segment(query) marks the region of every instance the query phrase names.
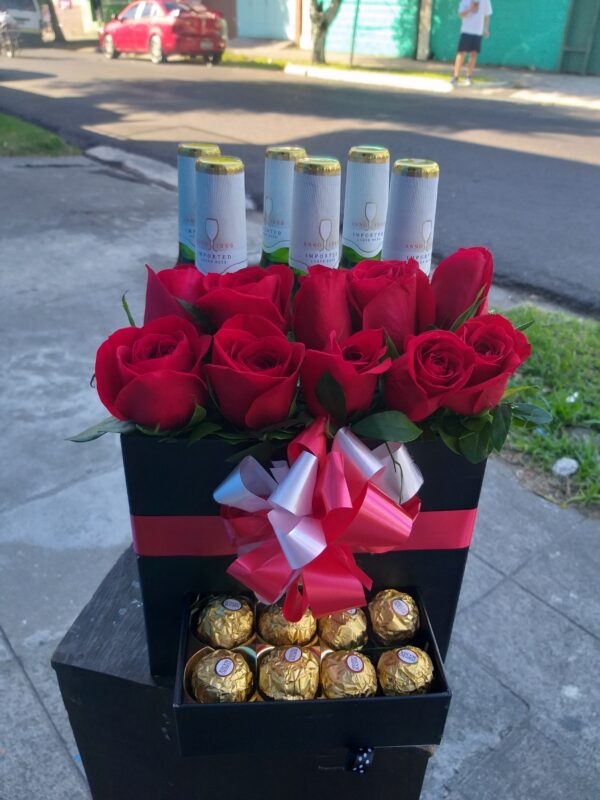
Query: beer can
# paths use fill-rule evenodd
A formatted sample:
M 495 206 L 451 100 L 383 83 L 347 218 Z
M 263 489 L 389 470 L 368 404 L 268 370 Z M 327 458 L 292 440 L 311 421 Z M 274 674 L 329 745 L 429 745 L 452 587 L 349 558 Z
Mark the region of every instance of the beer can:
M 430 273 L 439 176 L 439 165 L 433 161 L 418 159 L 398 159 L 393 166 L 390 187 L 389 205 L 384 237 L 382 258 L 386 260 L 405 260 L 412 257 L 418 261 L 420 267 L 426 274 Z
M 243 163 L 239 158 L 223 156 L 216 156 L 196 159 L 196 238 L 195 261 L 197 267 L 202 273 L 216 272 L 220 273 L 233 272 L 247 266 L 246 209 L 244 167 Z
M 306 156 L 305 148 L 297 146 L 273 146 L 267 148 L 265 160 L 263 215 L 262 256 L 261 263 L 264 267 L 273 264 L 288 264 L 289 254 L 292 207 L 292 197 L 295 161 Z
M 195 263 L 195 235 L 196 215 L 195 176 L 195 162 L 198 157 L 220 155 L 220 149 L 218 145 L 205 143 L 181 143 L 178 147 L 178 220 L 179 240 L 178 263 Z
M 364 259 L 376 259 L 381 257 L 388 203 L 389 187 L 389 152 L 385 147 L 368 145 L 352 147 L 348 154 L 343 217 L 341 266 L 350 267 Z
M 289 259 L 289 266 L 305 273 L 310 265 L 319 264 L 332 268 L 339 267 L 339 235 L 341 176 L 341 167 L 336 159 L 328 157 L 306 157 L 295 162 L 292 201 L 292 218 Z

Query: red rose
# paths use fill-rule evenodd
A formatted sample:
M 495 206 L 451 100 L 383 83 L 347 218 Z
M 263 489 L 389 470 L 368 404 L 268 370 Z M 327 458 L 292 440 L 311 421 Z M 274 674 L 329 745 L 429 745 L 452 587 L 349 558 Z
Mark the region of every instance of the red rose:
M 487 307 L 487 299 L 493 276 L 493 258 L 491 253 L 482 246 L 472 248 L 462 248 L 441 262 L 435 270 L 431 282 L 431 288 L 435 297 L 436 308 L 435 323 L 437 327 L 448 329 L 453 325 L 460 315 L 474 303 L 479 291 L 483 288 L 482 301 L 475 315 L 485 314 Z
M 140 328 L 130 327 L 117 330 L 102 344 L 97 352 L 95 370 L 97 388 L 101 400 L 113 416 L 121 420 L 131 420 L 146 427 L 159 427 L 166 430 L 184 426 L 191 418 L 196 405 L 204 405 L 207 398 L 207 387 L 202 375 L 201 362 L 210 346 L 211 337 L 199 334 L 190 322 L 170 315 L 154 321 Z
M 406 352 L 393 362 L 390 370 L 387 375 L 384 395 L 386 405 L 389 409 L 400 410 L 415 422 L 425 419 L 440 407 L 447 405 L 447 399 L 465 386 L 471 377 L 475 363 L 475 352 L 463 339 L 451 332 L 436 330 L 432 330 L 411 338 L 407 341 Z
M 237 314 L 251 310 L 253 314 L 268 319 L 284 331 L 289 328 L 290 300 L 293 283 L 293 273 L 286 265 L 273 265 L 265 269 L 256 266 L 248 267 L 231 274 L 210 273 L 205 276 L 192 266 L 181 265 L 171 269 L 163 270 L 155 275 L 148 267 L 145 322 L 172 312 L 191 320 L 191 316 L 178 304 L 178 299 L 182 299 L 196 306 L 207 322 L 207 329 L 216 330 L 228 319 Z
M 411 259 L 405 262 L 399 261 L 376 261 L 368 260 L 360 262 L 350 271 L 348 279 L 350 297 L 363 329 L 382 328 L 390 337 L 399 351 L 403 353 L 406 335 L 418 334 L 434 322 L 434 300 L 427 276 L 420 269 L 416 260 Z
M 468 382 L 463 389 L 448 398 L 445 405 L 460 414 L 475 415 L 488 408 L 494 407 L 500 402 L 510 377 L 515 371 L 531 354 L 531 347 L 525 335 L 514 328 L 509 320 L 498 314 L 490 314 L 469 319 L 455 332 L 475 351 L 475 364 L 473 372 Z
M 389 369 L 391 362 L 389 358 L 385 358 L 386 352 L 385 338 L 382 330 L 360 331 L 339 344 L 333 331 L 325 351 L 307 350 L 304 362 L 300 370 L 301 389 L 310 411 L 315 416 L 328 415 L 316 397 L 316 387 L 319 380 L 327 370 L 342 388 L 345 396 L 347 415 L 357 411 L 366 411 L 370 406 L 377 384 L 378 376 Z
M 352 333 L 352 324 L 351 313 L 347 295 L 347 287 L 348 271 L 316 265 L 309 267 L 308 274 L 299 279 L 300 287 L 294 299 L 293 331 L 297 340 L 302 342 L 308 347 L 319 350 L 328 346 L 331 330 L 336 332 L 338 341 L 345 339 Z
M 242 428 L 259 429 L 282 421 L 287 418 L 296 391 L 298 376 L 305 349 L 303 344 L 290 342 L 277 326 L 264 318 L 240 314 L 226 321 L 215 336 L 211 362 L 205 366 L 206 374 L 222 413 L 229 420 Z

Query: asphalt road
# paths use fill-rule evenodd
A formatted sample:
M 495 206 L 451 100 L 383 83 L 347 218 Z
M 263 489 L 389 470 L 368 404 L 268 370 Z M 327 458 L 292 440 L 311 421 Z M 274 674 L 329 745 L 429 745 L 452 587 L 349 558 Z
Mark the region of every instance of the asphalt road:
M 408 156 L 434 158 L 442 169 L 434 247 L 437 258 L 445 256 L 458 247 L 481 244 L 494 250 L 497 282 L 523 287 L 577 308 L 600 311 L 600 113 L 488 100 L 464 93 L 438 95 L 348 86 L 289 76 L 280 72 L 234 67 L 209 68 L 181 61 L 157 66 L 144 59 L 124 58 L 110 62 L 97 53 L 66 50 L 29 50 L 0 68 L 0 109 L 49 126 L 80 146 L 105 143 L 175 164 L 177 140 L 217 141 L 225 152 L 242 157 L 247 167 L 247 192 L 261 203 L 264 146 L 275 143 L 300 143 L 311 153 L 335 155 L 342 160 L 352 143 L 379 143 L 389 147 L 393 157 Z

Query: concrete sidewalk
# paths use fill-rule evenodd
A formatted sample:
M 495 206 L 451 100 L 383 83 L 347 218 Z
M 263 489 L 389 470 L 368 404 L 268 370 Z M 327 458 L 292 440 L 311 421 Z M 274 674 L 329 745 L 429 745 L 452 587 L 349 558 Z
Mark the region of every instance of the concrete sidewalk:
M 349 66 L 349 54 L 327 52 L 327 60 L 333 67 L 311 65 L 311 52 L 297 47 L 293 42 L 238 38 L 231 40 L 228 51 L 248 59 L 262 59 L 289 63 L 285 71 L 292 74 L 363 85 L 392 86 L 409 90 L 449 94 L 453 90 L 449 83 L 453 65 L 439 62 L 355 55 L 353 70 L 339 69 L 334 65 Z M 600 76 L 583 76 L 486 66 L 476 69 L 476 77 L 484 78 L 485 82 L 476 82 L 468 88 L 459 86 L 455 91 L 463 95 L 516 102 L 600 110 Z
M 59 159 L 0 159 L 0 232 L 2 237 L 0 311 L 3 324 L 0 360 L 4 390 L 0 399 L 5 456 L 0 465 L 0 680 L 3 702 L 0 742 L 0 797 L 5 800 L 80 800 L 89 794 L 49 660 L 54 647 L 129 540 L 129 520 L 118 440 L 108 436 L 87 445 L 70 444 L 65 438 L 107 415 L 89 384 L 97 345 L 113 329 L 127 324 L 119 300 L 125 290 L 135 319 L 142 319 L 145 261 L 157 268 L 173 264 L 176 250 L 176 196 L 173 190 L 83 157 Z M 431 761 L 423 800 L 565 800 L 595 800 L 600 782 L 597 754 L 600 744 L 600 688 L 593 676 L 600 657 L 600 621 L 598 524 L 576 512 L 562 510 L 521 488 L 518 476 L 499 459 L 489 465 L 448 666 L 454 696 L 444 742 Z M 252 249 L 256 250 L 259 217 L 252 212 Z

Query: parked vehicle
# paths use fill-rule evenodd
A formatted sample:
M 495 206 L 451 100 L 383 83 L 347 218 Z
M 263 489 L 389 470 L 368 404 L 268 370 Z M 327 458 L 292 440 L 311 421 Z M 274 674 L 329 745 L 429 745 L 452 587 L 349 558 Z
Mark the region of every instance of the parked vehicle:
M 105 24 L 100 31 L 100 45 L 107 58 L 115 58 L 121 53 L 149 53 L 154 64 L 164 62 L 169 55 L 177 54 L 203 58 L 206 62 L 219 63 L 227 44 L 227 24 L 219 13 L 210 11 L 204 7 L 193 7 L 185 3 L 174 0 L 143 0 L 129 4 L 116 17 Z
M 41 44 L 41 37 L 42 23 L 40 9 L 37 0 L 0 0 L 0 14 L 5 13 L 11 21 L 12 28 L 19 40 L 20 44 L 28 44 L 37 45 Z

